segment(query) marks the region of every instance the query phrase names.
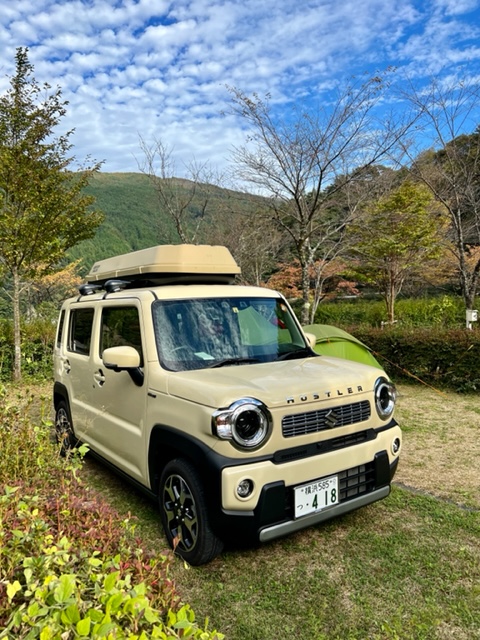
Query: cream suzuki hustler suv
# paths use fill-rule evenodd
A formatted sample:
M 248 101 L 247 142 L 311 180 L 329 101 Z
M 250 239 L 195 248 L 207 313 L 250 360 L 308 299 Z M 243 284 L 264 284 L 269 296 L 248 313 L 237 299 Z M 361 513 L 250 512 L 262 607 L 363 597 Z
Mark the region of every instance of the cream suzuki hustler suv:
M 401 430 L 394 419 L 395 389 L 385 374 L 377 368 L 342 359 L 317 355 L 312 349 L 314 337 L 305 334 L 285 299 L 273 290 L 231 284 L 240 270 L 227 249 L 219 246 L 168 245 L 151 248 L 97 262 L 76 296 L 62 304 L 54 353 L 54 399 L 56 432 L 64 451 L 81 441 L 87 444 L 92 452 L 158 501 L 167 540 L 185 560 L 194 565 L 206 563 L 220 553 L 224 543 L 269 541 L 387 497 L 401 450 Z

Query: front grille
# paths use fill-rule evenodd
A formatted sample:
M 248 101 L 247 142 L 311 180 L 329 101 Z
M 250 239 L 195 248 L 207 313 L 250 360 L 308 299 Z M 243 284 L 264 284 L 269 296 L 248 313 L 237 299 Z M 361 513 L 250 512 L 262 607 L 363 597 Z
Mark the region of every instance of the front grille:
M 292 437 L 314 433 L 334 428 L 358 423 L 369 419 L 371 414 L 370 402 L 367 400 L 357 402 L 342 406 L 286 416 L 282 420 L 282 431 L 284 438 Z

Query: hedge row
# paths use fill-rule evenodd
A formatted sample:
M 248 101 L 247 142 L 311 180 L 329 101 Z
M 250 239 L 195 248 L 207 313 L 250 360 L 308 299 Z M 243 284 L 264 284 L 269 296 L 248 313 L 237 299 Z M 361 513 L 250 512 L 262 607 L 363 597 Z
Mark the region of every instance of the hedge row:
M 374 328 L 367 325 L 337 324 L 354 335 L 370 347 L 393 380 L 404 381 L 421 381 L 430 385 L 451 389 L 460 392 L 471 392 L 480 390 L 480 327 L 476 326 L 473 330 L 459 329 L 447 329 L 440 327 L 418 327 Z M 52 349 L 55 336 L 55 326 L 51 323 L 39 321 L 25 326 L 23 335 L 22 348 L 23 358 L 22 367 L 24 378 L 32 380 L 46 380 L 51 378 L 53 368 L 52 359 Z M 8 323 L 4 322 L 0 325 L 0 381 L 6 382 L 11 379 L 13 360 L 13 341 L 11 329 Z
M 439 297 L 398 299 L 395 306 L 395 315 L 397 326 L 404 328 L 424 327 L 451 328 L 465 327 L 466 321 L 466 315 L 464 301 L 458 296 L 444 295 Z M 330 302 L 320 304 L 316 313 L 315 322 L 322 324 L 361 326 L 372 326 L 381 327 L 387 320 L 385 301 L 360 299 Z M 477 299 L 475 308 L 480 308 L 480 299 Z
M 462 392 L 474 392 L 480 390 L 480 330 L 424 328 L 408 329 L 384 329 L 363 327 L 345 328 L 371 348 L 379 361 L 394 381 L 422 382 L 431 386 Z

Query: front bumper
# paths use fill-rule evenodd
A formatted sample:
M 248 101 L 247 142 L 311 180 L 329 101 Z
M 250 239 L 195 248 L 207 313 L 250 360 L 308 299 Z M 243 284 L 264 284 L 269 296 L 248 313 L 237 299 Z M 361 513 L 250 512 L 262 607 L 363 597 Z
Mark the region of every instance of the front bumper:
M 398 455 L 392 455 L 389 444 L 394 438 L 402 436 L 399 428 L 394 421 L 389 428 L 382 430 L 373 440 L 338 451 L 297 460 L 283 464 L 272 464 L 271 460 L 260 461 L 255 464 L 224 466 L 222 472 L 221 506 L 213 516 L 213 524 L 219 536 L 226 541 L 269 541 L 354 510 L 384 498 L 390 493 L 390 485 L 399 461 Z M 306 482 L 312 481 L 338 474 L 340 494 L 339 503 L 303 517 L 295 518 L 294 507 L 294 487 Z M 242 502 L 233 497 L 235 484 L 245 477 L 253 477 L 257 488 L 249 509 L 249 500 Z M 260 470 L 255 476 L 255 469 Z
M 260 530 L 259 535 L 260 542 L 266 542 L 295 532 L 345 514 L 384 498 L 388 496 L 390 492 L 390 486 L 386 486 L 375 490 L 369 493 L 328 508 L 316 513 L 314 513 L 296 520 L 291 520 L 266 527 Z

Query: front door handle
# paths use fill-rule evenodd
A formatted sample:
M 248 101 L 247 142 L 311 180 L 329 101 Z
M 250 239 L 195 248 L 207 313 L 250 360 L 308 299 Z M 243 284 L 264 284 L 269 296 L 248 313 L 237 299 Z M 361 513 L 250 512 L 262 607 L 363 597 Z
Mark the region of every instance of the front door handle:
M 103 385 L 105 382 L 105 377 L 102 370 L 100 368 L 98 371 L 94 373 L 94 378 L 96 382 L 99 386 L 103 386 Z

